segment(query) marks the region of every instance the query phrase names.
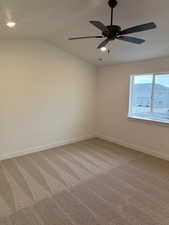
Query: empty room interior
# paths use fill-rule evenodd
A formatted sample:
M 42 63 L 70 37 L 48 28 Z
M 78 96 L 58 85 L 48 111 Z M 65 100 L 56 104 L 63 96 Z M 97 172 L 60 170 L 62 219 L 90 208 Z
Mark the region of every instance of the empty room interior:
M 163 0 L 84 0 L 0 0 L 0 225 L 169 225 L 169 48 L 169 0 Z

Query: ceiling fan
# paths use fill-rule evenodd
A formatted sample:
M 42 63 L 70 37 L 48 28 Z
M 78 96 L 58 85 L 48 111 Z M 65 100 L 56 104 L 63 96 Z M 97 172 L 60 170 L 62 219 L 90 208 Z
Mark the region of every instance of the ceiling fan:
M 105 40 L 96 48 L 100 49 L 104 48 L 109 42 L 116 39 L 120 40 L 125 41 L 136 44 L 141 44 L 145 42 L 145 40 L 143 39 L 138 38 L 130 36 L 126 36 L 126 35 L 139 32 L 145 31 L 149 30 L 154 29 L 157 27 L 155 23 L 152 22 L 140 25 L 139 25 L 122 30 L 120 26 L 116 25 L 113 25 L 113 9 L 118 5 L 117 0 L 109 0 L 108 3 L 108 4 L 111 9 L 111 21 L 110 25 L 106 26 L 101 22 L 99 21 L 90 21 L 90 23 L 99 29 L 102 33 L 103 34 L 99 36 L 95 36 L 77 37 L 69 38 L 69 40 L 87 39 L 94 38 L 100 39 L 105 38 Z

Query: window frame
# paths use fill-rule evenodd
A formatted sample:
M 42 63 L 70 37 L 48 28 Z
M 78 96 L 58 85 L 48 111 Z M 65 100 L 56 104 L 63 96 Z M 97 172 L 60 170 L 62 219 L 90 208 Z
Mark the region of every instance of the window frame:
M 157 118 L 154 117 L 148 118 L 134 115 L 132 112 L 133 99 L 134 79 L 135 76 L 152 75 L 153 75 L 152 87 L 151 100 L 151 112 L 153 112 L 154 95 L 154 88 L 155 84 L 156 76 L 161 75 L 169 75 L 169 72 L 159 72 L 155 73 L 136 74 L 130 75 L 129 80 L 129 88 L 128 105 L 128 118 L 142 120 L 144 121 L 148 121 L 158 123 L 162 125 L 169 125 L 169 119 Z

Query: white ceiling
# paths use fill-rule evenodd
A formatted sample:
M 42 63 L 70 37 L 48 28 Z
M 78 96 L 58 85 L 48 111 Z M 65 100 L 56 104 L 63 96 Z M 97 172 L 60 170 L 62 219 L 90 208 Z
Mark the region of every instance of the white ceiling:
M 110 43 L 109 45 L 111 52 L 110 54 L 100 52 L 96 47 L 100 42 L 102 40 L 86 40 L 68 41 L 68 37 L 74 36 L 93 35 L 100 35 L 99 31 L 89 23 L 89 20 L 99 20 L 108 25 L 110 22 L 110 10 L 107 4 L 107 0 L 0 0 L 0 39 L 42 39 L 47 40 L 61 48 L 90 62 L 97 64 L 105 64 L 125 62 L 140 60 L 165 56 L 169 56 L 169 27 L 168 23 L 169 19 L 169 0 L 118 0 L 119 4 L 115 10 L 115 23 L 125 28 L 131 26 L 153 21 L 157 24 L 158 28 L 155 30 L 139 33 L 135 36 L 147 39 L 147 42 L 139 46 L 117 40 Z M 17 22 L 17 26 L 12 29 L 6 28 L 5 22 L 11 19 Z M 102 58 L 102 63 L 97 59 Z

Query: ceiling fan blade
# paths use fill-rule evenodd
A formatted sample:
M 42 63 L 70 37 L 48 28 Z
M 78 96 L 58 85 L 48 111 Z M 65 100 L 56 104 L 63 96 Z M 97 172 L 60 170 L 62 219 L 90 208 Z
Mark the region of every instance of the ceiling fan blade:
M 119 35 L 123 35 L 127 34 L 140 32 L 149 30 L 154 29 L 157 27 L 155 23 L 151 22 L 152 23 L 148 23 L 136 26 L 123 30 L 119 33 Z
M 103 47 L 104 47 L 109 43 L 110 39 L 105 39 L 97 48 L 99 49 Z
M 103 38 L 103 36 L 85 36 L 83 37 L 77 37 L 69 38 L 69 40 L 75 40 L 84 39 L 97 38 Z
M 120 36 L 115 38 L 123 41 L 125 41 L 136 44 L 141 44 L 145 42 L 145 40 L 143 39 L 138 38 L 134 37 L 126 36 Z
M 91 21 L 89 22 L 103 32 L 105 32 L 109 33 L 109 30 L 108 29 L 102 22 L 98 21 Z

